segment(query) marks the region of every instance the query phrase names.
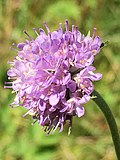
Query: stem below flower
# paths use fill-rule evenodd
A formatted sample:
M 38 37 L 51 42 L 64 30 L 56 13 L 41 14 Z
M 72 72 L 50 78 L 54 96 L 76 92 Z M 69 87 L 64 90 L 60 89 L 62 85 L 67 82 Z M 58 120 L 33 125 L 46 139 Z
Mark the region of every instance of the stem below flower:
M 118 160 L 120 160 L 120 139 L 118 130 L 116 122 L 114 117 L 109 107 L 105 101 L 98 92 L 94 90 L 92 94 L 92 96 L 95 96 L 95 98 L 93 98 L 93 100 L 98 106 L 102 111 L 108 123 L 112 136 L 112 137 L 114 144 L 116 153 Z

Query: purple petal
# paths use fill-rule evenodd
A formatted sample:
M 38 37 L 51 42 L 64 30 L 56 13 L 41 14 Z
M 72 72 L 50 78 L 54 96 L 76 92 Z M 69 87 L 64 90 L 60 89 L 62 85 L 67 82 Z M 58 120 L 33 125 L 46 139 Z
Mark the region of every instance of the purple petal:
M 46 103 L 44 102 L 41 104 L 39 104 L 39 108 L 41 111 L 45 111 L 46 107 Z
M 72 80 L 67 84 L 69 85 L 67 85 L 70 91 L 70 92 L 74 92 L 76 89 L 76 82 Z
M 53 94 L 49 97 L 49 101 L 50 105 L 54 106 L 58 104 L 60 97 L 59 98 L 58 94 Z
M 10 69 L 9 69 L 7 73 L 8 75 L 8 76 L 12 77 L 16 76 L 16 74 L 12 68 Z
M 39 53 L 39 49 L 38 45 L 34 44 L 32 44 L 32 51 L 34 54 L 38 54 Z
M 63 81 L 63 85 L 65 85 L 69 82 L 71 78 L 70 74 L 68 74 L 64 77 Z
M 61 112 L 65 112 L 68 108 L 68 106 L 65 106 L 64 108 L 59 111 Z
M 79 117 L 83 116 L 85 112 L 84 107 L 80 106 L 82 107 L 76 107 L 76 113 L 78 117 Z
M 84 95 L 79 101 L 80 105 L 81 104 L 87 103 L 90 99 L 90 96 L 88 95 Z
M 18 48 L 22 50 L 23 48 L 26 44 L 24 43 L 19 43 L 17 46 Z
M 102 74 L 98 73 L 94 73 L 90 71 L 89 74 L 90 74 L 90 78 L 92 81 L 96 81 L 101 79 L 102 78 Z

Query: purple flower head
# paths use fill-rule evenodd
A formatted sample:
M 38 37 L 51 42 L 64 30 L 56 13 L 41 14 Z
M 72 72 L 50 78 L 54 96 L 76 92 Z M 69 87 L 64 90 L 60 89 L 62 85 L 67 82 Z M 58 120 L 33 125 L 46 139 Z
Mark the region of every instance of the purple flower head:
M 46 34 L 44 30 L 40 28 L 39 33 L 34 29 L 37 35 L 36 40 L 29 36 L 27 32 L 25 32 L 31 40 L 27 40 L 23 43 L 16 45 L 18 48 L 18 55 L 15 57 L 13 62 L 10 62 L 11 67 L 8 72 L 8 76 L 11 82 L 6 82 L 7 86 L 4 87 L 8 88 L 12 88 L 16 94 L 14 101 L 11 105 L 12 107 L 21 106 L 25 107 L 28 111 L 24 116 L 28 114 L 32 116 L 32 118 L 40 124 L 48 134 L 51 132 L 53 133 L 59 127 L 61 132 L 67 120 L 69 120 L 72 126 L 72 117 L 76 116 L 80 117 L 84 115 L 85 111 L 83 105 L 90 100 L 90 96 L 94 89 L 93 81 L 99 81 L 103 76 L 99 73 L 94 73 L 95 67 L 93 67 L 94 58 L 100 51 L 102 42 L 99 36 L 94 36 L 96 28 L 92 36 L 89 34 L 86 36 L 80 33 L 78 27 L 72 26 L 72 32 L 69 28 L 68 21 L 66 20 L 65 26 L 67 30 L 64 32 L 61 25 L 57 31 L 51 32 L 49 28 L 45 22 L 45 24 L 48 34 Z

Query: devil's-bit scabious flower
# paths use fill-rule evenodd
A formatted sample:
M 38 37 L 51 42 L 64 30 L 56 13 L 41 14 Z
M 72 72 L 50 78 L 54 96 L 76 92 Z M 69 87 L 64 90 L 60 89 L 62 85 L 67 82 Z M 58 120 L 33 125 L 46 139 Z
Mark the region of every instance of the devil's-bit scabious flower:
M 28 35 L 29 39 L 24 42 L 17 45 L 18 49 L 18 55 L 15 57 L 13 62 L 9 62 L 11 66 L 8 72 L 9 79 L 13 82 L 6 82 L 6 84 L 10 84 L 5 88 L 12 88 L 16 94 L 14 101 L 11 105 L 12 107 L 21 106 L 25 107 L 28 111 L 24 116 L 30 114 L 40 125 L 44 127 L 46 132 L 49 134 L 50 132 L 54 133 L 54 131 L 60 126 L 60 132 L 62 131 L 65 123 L 68 119 L 70 121 L 70 125 L 72 125 L 72 117 L 76 116 L 80 117 L 84 115 L 84 109 L 83 105 L 90 100 L 90 96 L 94 89 L 93 82 L 101 79 L 102 75 L 99 73 L 94 73 L 96 68 L 93 66 L 94 58 L 100 51 L 102 43 L 100 37 L 94 35 L 96 30 L 95 28 L 92 36 L 89 34 L 86 36 L 80 33 L 78 27 L 72 26 L 72 32 L 69 28 L 67 19 L 65 25 L 66 29 L 64 33 L 61 23 L 58 30 L 50 32 L 49 28 L 45 22 L 45 26 L 48 33 L 46 34 L 44 30 L 40 28 L 39 33 L 34 29 L 37 35 L 36 40 L 29 36 L 27 32 L 24 32 Z

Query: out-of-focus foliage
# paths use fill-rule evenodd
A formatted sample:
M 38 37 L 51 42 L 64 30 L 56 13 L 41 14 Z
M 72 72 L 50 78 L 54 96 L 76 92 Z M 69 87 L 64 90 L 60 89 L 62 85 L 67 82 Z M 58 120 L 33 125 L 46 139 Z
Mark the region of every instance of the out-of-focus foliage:
M 27 111 L 21 107 L 13 109 L 8 106 L 13 100 L 14 96 L 9 89 L 4 89 L 4 83 L 7 79 L 6 73 L 9 66 L 7 63 L 8 59 L 10 62 L 16 54 L 15 52 L 9 49 L 13 42 L 16 43 L 23 41 L 27 38 L 23 33 L 24 28 L 35 38 L 35 34 L 31 28 L 37 27 L 35 28 L 44 27 L 42 22 L 46 21 L 50 27 L 51 30 L 57 29 L 61 21 L 64 27 L 64 22 L 66 18 L 69 20 L 70 25 L 74 24 L 79 26 L 80 32 L 87 34 L 88 30 L 92 31 L 95 26 L 97 29 L 97 34 L 103 38 L 103 42 L 109 41 L 109 43 L 96 58 L 95 64 L 98 72 L 103 73 L 103 79 L 95 84 L 95 88 L 101 93 L 108 103 L 115 116 L 119 128 L 120 130 L 120 19 L 119 21 L 120 13 L 120 0 L 65 0 L 67 1 L 54 0 L 0 0 L 0 160 L 52 160 L 50 159 L 59 160 L 114 160 L 116 159 L 112 142 L 109 130 L 103 115 L 97 107 L 92 101 L 87 105 L 85 106 L 86 110 L 85 116 L 81 118 L 74 118 L 72 132 L 70 136 L 67 136 L 68 125 L 66 125 L 65 131 L 60 134 L 56 133 L 47 137 L 40 127 L 37 123 L 33 126 L 31 124 L 32 120 L 28 117 L 24 119 L 22 115 Z

